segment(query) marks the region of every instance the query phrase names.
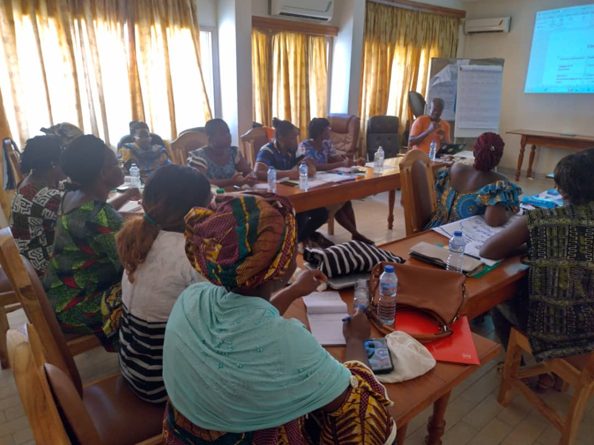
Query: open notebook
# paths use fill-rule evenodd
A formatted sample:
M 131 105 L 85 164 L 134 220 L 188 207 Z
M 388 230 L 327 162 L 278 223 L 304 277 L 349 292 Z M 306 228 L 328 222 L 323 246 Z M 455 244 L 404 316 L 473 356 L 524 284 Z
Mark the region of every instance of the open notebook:
M 343 318 L 348 317 L 347 306 L 341 298 L 338 292 L 330 291 L 332 292 L 315 292 L 303 298 L 306 308 L 311 332 L 321 345 L 345 345 L 346 343 L 342 332 L 343 324 Z

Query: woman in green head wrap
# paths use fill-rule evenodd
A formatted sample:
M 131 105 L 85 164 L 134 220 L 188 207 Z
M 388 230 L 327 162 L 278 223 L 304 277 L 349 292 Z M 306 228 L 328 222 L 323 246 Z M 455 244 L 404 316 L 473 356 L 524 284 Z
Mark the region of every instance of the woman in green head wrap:
M 186 253 L 195 268 L 212 283 L 194 284 L 181 294 L 172 311 L 165 334 L 163 375 L 169 399 L 164 426 L 164 435 L 167 445 L 196 444 L 353 444 L 357 443 L 375 444 L 392 443 L 395 437 L 395 426 L 388 410 L 391 403 L 368 367 L 363 341 L 369 337 L 369 325 L 364 313 L 356 313 L 344 328 L 347 362 L 343 365 L 327 353 L 299 321 L 283 318 L 282 314 L 294 300 L 312 292 L 326 277 L 319 271 L 304 271 L 291 286 L 285 286 L 295 270 L 295 218 L 289 201 L 275 196 L 245 194 L 225 197 L 217 203 L 216 209 L 195 208 L 186 215 Z

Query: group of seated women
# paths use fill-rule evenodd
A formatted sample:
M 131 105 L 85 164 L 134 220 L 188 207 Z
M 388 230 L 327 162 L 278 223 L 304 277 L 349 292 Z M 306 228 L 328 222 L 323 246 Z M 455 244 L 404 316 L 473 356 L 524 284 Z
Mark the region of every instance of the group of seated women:
M 276 138 L 260 149 L 253 171 L 232 144 L 225 122 L 217 118 L 206 125 L 210 144 L 192 152 L 189 167 L 166 163 L 148 174 L 142 198 L 143 214 L 123 220 L 117 209 L 128 200 L 141 198 L 136 188 L 109 200 L 110 192 L 124 182 L 123 172 L 113 151 L 96 136 L 81 135 L 64 148 L 52 135 L 29 139 L 22 157 L 22 170 L 28 175 L 19 186 L 13 205 L 13 234 L 21 251 L 38 271 L 63 332 L 97 335 L 107 350 L 118 351 L 122 375 L 137 396 L 150 403 L 166 403 L 164 434 L 167 444 L 338 443 L 392 443 L 395 428 L 386 391 L 370 371 L 363 343 L 371 334 L 365 312 L 356 312 L 344 326 L 346 345 L 345 364 L 335 360 L 298 321 L 282 318 L 293 301 L 314 291 L 325 278 L 320 271 L 305 271 L 287 285 L 296 268 L 297 241 L 312 233 L 316 212 L 327 217 L 328 208 L 295 215 L 290 202 L 282 197 L 250 191 L 212 197 L 209 180 L 220 185 L 248 184 L 265 176 L 268 166 L 275 166 L 279 176 L 296 177 L 297 156 L 303 156 L 311 171 L 352 165 L 335 152 L 328 141 L 329 122 L 315 118 L 310 125 L 309 138 L 298 145 L 298 130 L 290 122 L 275 120 Z M 555 168 L 555 183 L 568 204 L 562 208 L 532 211 L 485 243 L 480 255 L 493 259 L 516 254 L 520 247 L 528 245 L 529 289 L 495 311 L 496 328 L 504 342 L 511 325 L 527 331 L 538 359 L 586 353 L 594 349 L 594 186 L 589 176 L 594 169 L 594 149 L 566 156 Z M 476 141 L 474 166 L 455 165 L 437 175 L 438 211 L 429 225 L 433 226 L 480 213 L 490 225 L 503 225 L 518 208 L 519 188 L 493 170 L 503 155 L 503 142 L 498 135 L 484 134 Z M 358 239 L 350 202 L 330 209 Z M 149 140 L 138 147 L 154 146 L 145 126 L 133 135 Z M 58 181 L 68 176 L 67 191 L 58 190 Z

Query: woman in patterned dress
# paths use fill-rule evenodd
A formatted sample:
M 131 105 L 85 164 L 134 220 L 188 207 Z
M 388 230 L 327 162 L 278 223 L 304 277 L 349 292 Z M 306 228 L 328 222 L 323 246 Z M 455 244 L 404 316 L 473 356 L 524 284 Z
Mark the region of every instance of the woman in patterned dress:
M 58 189 L 59 181 L 65 178 L 60 166 L 61 145 L 60 140 L 57 136 L 37 136 L 27 141 L 21 157 L 21 171 L 26 177 L 18 186 L 12 205 L 11 228 L 12 233 L 21 254 L 27 258 L 39 276 L 43 276 L 53 249 L 55 225 L 59 206 L 61 199 L 61 193 Z
M 43 283 L 62 330 L 67 333 L 86 334 L 94 333 L 108 350 L 113 349 L 121 310 L 121 287 L 122 269 L 116 249 L 115 234 L 121 227 L 122 219 L 115 209 L 130 199 L 139 198 L 138 189 L 130 189 L 110 205 L 106 201 L 111 190 L 122 184 L 124 177 L 114 153 L 102 140 L 91 135 L 85 135 L 76 139 L 64 150 L 61 160 L 62 169 L 71 181 L 73 190 L 65 193 L 56 227 L 54 249 Z
M 494 133 L 483 133 L 477 140 L 474 147 L 475 165 L 471 166 L 461 163 L 456 163 L 450 168 L 439 171 L 437 177 L 435 186 L 437 195 L 437 209 L 431 220 L 425 228 L 431 228 L 476 215 L 483 215 L 487 224 L 494 227 L 504 225 L 515 212 L 519 211 L 519 197 L 522 192 L 521 188 L 511 182 L 505 177 L 493 171 L 499 163 L 503 153 L 504 143 L 500 136 Z
M 594 350 L 594 183 L 591 178 L 594 167 L 594 148 L 564 157 L 555 167 L 554 181 L 566 204 L 557 208 L 532 210 L 486 242 L 480 252 L 481 256 L 494 259 L 501 259 L 527 250 L 529 269 L 527 286 L 515 298 L 496 307 L 492 312 L 496 330 L 503 344 L 507 345 L 510 329 L 513 325 L 527 334 L 535 357 L 537 361 L 588 353 Z
M 257 181 L 247 161 L 241 154 L 237 146 L 231 145 L 231 136 L 229 128 L 227 124 L 224 120 L 218 118 L 208 121 L 205 125 L 205 130 L 207 134 L 209 144 L 190 152 L 188 160 L 188 165 L 198 170 L 206 176 L 212 184 L 221 187 L 233 186 L 234 185 L 241 186 L 245 184 L 252 185 Z
M 388 409 L 391 404 L 382 385 L 377 381 L 369 367 L 363 343 L 370 335 L 369 323 L 364 313 L 356 312 L 344 326 L 347 362 L 343 364 L 334 359 L 297 320 L 281 316 L 293 301 L 313 291 L 325 277 L 318 271 L 305 271 L 291 286 L 285 286 L 295 270 L 296 220 L 288 199 L 272 195 L 243 195 L 222 197 L 215 209 L 193 208 L 186 217 L 186 254 L 193 265 L 210 283 L 193 284 L 182 293 L 175 304 L 166 327 L 163 363 L 163 375 L 169 399 L 164 422 L 164 437 L 166 445 L 205 444 L 269 445 L 276 444 L 392 444 L 395 438 L 395 424 Z

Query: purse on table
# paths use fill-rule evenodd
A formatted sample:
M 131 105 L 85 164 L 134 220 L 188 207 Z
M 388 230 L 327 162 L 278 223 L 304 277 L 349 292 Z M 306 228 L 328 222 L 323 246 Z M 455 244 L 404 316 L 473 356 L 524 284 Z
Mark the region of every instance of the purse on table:
M 379 280 L 385 265 L 390 264 L 394 266 L 398 281 L 396 319 L 398 319 L 398 309 L 417 311 L 435 323 L 436 329 L 434 333 L 425 334 L 411 333 L 409 334 L 421 342 L 429 342 L 452 334 L 452 325 L 459 317 L 463 308 L 466 294 L 465 285 L 465 276 L 459 273 L 445 270 L 386 262 L 378 263 L 373 269 L 369 280 L 370 304 L 367 314 L 370 321 L 384 335 L 394 331 L 393 326 L 384 325 L 377 316 L 377 306 L 379 298 Z
M 370 272 L 377 263 L 386 261 L 398 263 L 404 263 L 404 259 L 388 251 L 360 241 L 350 241 L 345 243 L 335 245 L 325 249 L 314 248 L 310 249 L 305 249 L 303 255 L 304 259 L 311 267 L 319 269 L 329 278 L 348 275 L 358 273 Z

